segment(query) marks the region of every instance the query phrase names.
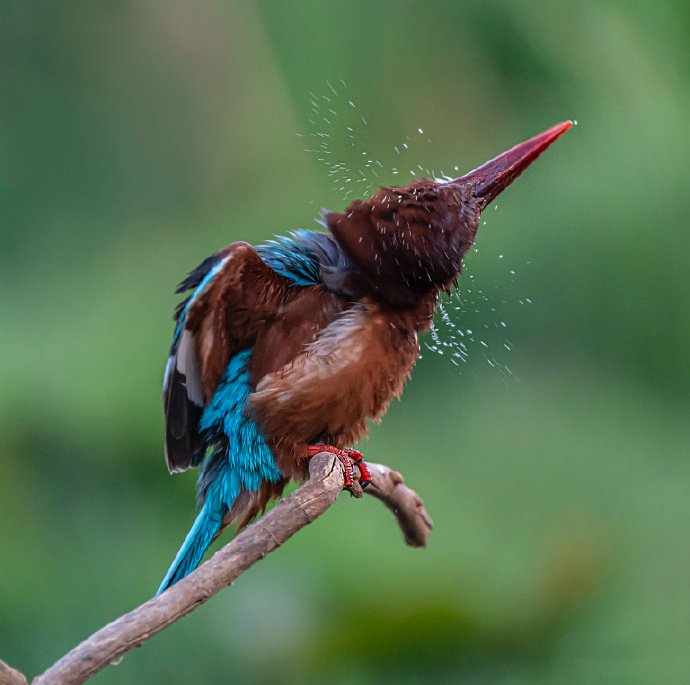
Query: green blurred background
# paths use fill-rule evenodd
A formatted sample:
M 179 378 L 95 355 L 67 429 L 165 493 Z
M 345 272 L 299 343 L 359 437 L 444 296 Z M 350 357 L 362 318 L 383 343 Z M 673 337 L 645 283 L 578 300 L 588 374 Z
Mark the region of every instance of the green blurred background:
M 390 515 L 376 501 L 342 498 L 330 512 L 203 607 L 93 679 L 100 683 L 594 683 L 690 683 L 690 332 L 688 151 L 690 147 L 690 7 L 685 0 L 356 2 L 86 1 L 13 1 L 0 4 L 0 286 L 0 658 L 35 675 L 95 629 L 151 596 L 193 520 L 194 473 L 169 478 L 163 464 L 160 384 L 172 328 L 173 286 L 205 256 L 233 240 L 259 241 L 313 221 L 322 205 L 337 210 L 375 185 L 407 181 L 413 172 L 467 170 L 565 117 L 579 122 L 488 211 L 461 283 L 462 306 L 452 300 L 441 340 L 472 328 L 468 362 L 459 367 L 426 349 L 404 396 L 363 446 L 370 459 L 393 464 L 422 495 L 436 524 L 428 550 L 407 549 Z M 332 177 L 326 163 L 347 161 L 352 174 Z

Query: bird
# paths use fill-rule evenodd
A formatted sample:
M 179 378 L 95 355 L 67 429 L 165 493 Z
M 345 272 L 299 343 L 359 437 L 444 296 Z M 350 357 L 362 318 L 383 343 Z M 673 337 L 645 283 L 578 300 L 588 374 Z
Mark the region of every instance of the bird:
M 190 293 L 176 308 L 173 340 L 164 376 L 165 460 L 171 474 L 199 466 L 196 519 L 159 588 L 158 595 L 193 571 L 214 539 L 232 522 L 240 530 L 283 493 L 288 482 L 307 479 L 309 458 L 322 451 L 333 453 L 344 466 L 344 488 L 352 490 L 356 468 L 362 488 L 372 480 L 362 454 L 352 446 L 367 433 L 367 421 L 380 422 L 394 396 L 399 398 L 420 352 L 418 335 L 430 328 L 438 298 L 458 285 L 463 259 L 475 240 L 481 212 L 574 123 L 565 120 L 501 154 L 457 179 L 419 178 L 404 186 L 381 187 L 370 198 L 353 201 L 342 213 L 323 211 L 322 222 L 328 232 L 301 229 L 255 246 L 240 241 L 229 244 L 201 262 L 178 286 L 176 293 Z

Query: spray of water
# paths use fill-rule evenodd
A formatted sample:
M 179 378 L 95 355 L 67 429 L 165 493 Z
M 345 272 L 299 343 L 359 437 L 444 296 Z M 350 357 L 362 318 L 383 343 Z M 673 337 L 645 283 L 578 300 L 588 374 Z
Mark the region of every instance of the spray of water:
M 305 149 L 310 154 L 324 167 L 332 185 L 332 190 L 345 201 L 370 196 L 379 186 L 401 182 L 395 177 L 416 176 L 434 176 L 434 172 L 418 164 L 409 163 L 412 157 L 410 152 L 425 133 L 421 127 L 388 149 L 376 149 L 376 145 L 365 142 L 368 136 L 368 119 L 349 92 L 345 80 L 326 81 L 326 89 L 319 94 L 312 92 L 308 95 L 312 115 L 307 119 L 308 129 L 302 136 L 309 143 Z
M 326 81 L 323 93 L 309 93 L 311 115 L 308 119 L 309 129 L 302 135 L 309 144 L 305 149 L 324 167 L 334 192 L 345 202 L 361 197 L 369 197 L 379 186 L 408 183 L 408 179 L 423 176 L 447 182 L 462 172 L 457 164 L 451 174 L 427 168 L 416 160 L 431 158 L 429 145 L 431 141 L 420 126 L 389 149 L 377 149 L 372 141 L 366 142 L 368 131 L 368 119 L 348 90 L 347 82 L 340 80 Z M 498 372 L 505 381 L 515 378 L 507 362 L 514 347 L 510 337 L 510 319 L 518 305 L 525 306 L 533 303 L 530 298 L 516 296 L 519 269 L 504 267 L 509 261 L 502 255 L 479 255 L 479 248 L 475 247 L 465 260 L 459 289 L 441 297 L 430 332 L 422 341 L 422 359 L 428 352 L 444 357 L 457 369 L 469 369 L 471 360 L 480 359 Z M 501 281 L 481 286 L 482 278 L 473 274 L 475 262 L 478 274 L 488 271 L 495 274 L 495 269 L 482 269 L 482 262 L 489 259 L 499 259 Z
M 480 255 L 480 249 L 475 247 L 466 258 L 458 289 L 449 295 L 443 294 L 436 310 L 433 325 L 427 340 L 423 341 L 423 350 L 446 357 L 451 364 L 460 369 L 471 368 L 470 360 L 479 358 L 497 372 L 506 383 L 515 378 L 508 362 L 514 346 L 510 333 L 510 321 L 517 307 L 532 305 L 532 298 L 519 296 L 519 273 L 529 266 L 529 261 L 519 270 L 513 268 L 503 269 L 504 255 Z M 485 268 L 483 263 L 491 259 L 498 260 L 501 266 L 499 270 Z M 491 283 L 483 286 L 482 282 L 488 280 L 486 274 L 489 270 L 493 274 Z M 474 273 L 475 266 L 479 274 L 484 274 L 483 278 Z

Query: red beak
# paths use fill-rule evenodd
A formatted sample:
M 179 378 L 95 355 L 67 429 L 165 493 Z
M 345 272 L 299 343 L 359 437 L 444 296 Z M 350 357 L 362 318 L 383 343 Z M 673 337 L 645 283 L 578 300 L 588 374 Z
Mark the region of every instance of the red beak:
M 489 203 L 510 184 L 559 137 L 573 126 L 573 121 L 566 121 L 556 125 L 526 141 L 522 142 L 460 178 L 456 179 L 453 183 L 475 183 L 474 196 L 482 200 L 483 207 Z

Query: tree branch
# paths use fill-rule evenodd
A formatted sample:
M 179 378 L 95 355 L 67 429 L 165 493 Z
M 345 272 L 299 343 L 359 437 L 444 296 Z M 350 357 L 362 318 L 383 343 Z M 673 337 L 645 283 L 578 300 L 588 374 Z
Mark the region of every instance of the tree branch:
M 330 454 L 322 453 L 310 459 L 310 480 L 281 501 L 270 511 L 238 535 L 194 572 L 161 594 L 102 628 L 33 680 L 33 685 L 79 685 L 135 647 L 139 647 L 148 639 L 193 610 L 236 579 L 241 574 L 321 515 L 334 503 L 342 489 L 343 471 L 338 460 Z M 366 492 L 381 500 L 396 516 L 408 545 L 425 547 L 432 523 L 418 495 L 405 485 L 401 475 L 383 465 L 369 464 L 373 480 Z M 24 676 L 0 661 L 0 685 L 27 685 Z M 361 490 L 356 483 L 354 495 L 361 496 Z
M 383 502 L 386 506 L 396 517 L 407 544 L 416 547 L 425 547 L 432 527 L 433 523 L 425 509 L 422 501 L 415 491 L 405 485 L 403 476 L 398 472 L 392 470 L 386 466 L 368 462 L 369 469 L 372 475 L 372 482 L 366 493 L 371 495 Z
M 7 664 L 4 661 L 0 660 L 0 685 L 27 685 L 27 681 L 24 675 Z

